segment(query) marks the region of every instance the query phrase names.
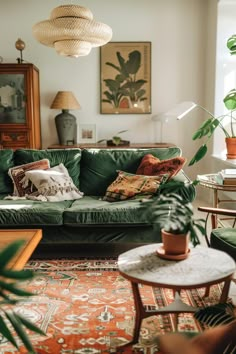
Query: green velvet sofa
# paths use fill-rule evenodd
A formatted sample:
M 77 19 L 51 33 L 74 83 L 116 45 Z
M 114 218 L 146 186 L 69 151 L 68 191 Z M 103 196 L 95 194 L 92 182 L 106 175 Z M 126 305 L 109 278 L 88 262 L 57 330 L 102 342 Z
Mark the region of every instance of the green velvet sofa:
M 139 217 L 140 200 L 133 199 L 112 203 L 102 200 L 108 186 L 116 179 L 118 170 L 135 173 L 143 156 L 149 153 L 157 157 L 161 160 L 167 159 L 181 155 L 181 151 L 177 146 L 168 148 L 136 149 L 60 149 L 40 150 L 20 149 L 15 151 L 11 150 L 0 150 L 0 229 L 39 228 L 43 230 L 43 238 L 38 248 L 38 253 L 48 250 L 54 251 L 59 245 L 62 253 L 69 249 L 78 251 L 83 244 L 88 250 L 101 248 L 105 249 L 108 244 L 115 246 L 124 245 L 133 247 L 137 245 L 160 241 L 160 235 L 153 231 L 152 226 Z M 47 158 L 52 168 L 62 162 L 67 169 L 76 187 L 85 194 L 82 199 L 76 200 L 53 202 L 47 202 L 28 200 L 6 200 L 5 197 L 13 194 L 13 184 L 8 174 L 8 168 Z M 177 193 L 181 193 L 191 202 L 195 196 L 195 190 L 192 185 L 191 188 L 183 188 Z M 191 182 L 182 170 L 173 179 Z

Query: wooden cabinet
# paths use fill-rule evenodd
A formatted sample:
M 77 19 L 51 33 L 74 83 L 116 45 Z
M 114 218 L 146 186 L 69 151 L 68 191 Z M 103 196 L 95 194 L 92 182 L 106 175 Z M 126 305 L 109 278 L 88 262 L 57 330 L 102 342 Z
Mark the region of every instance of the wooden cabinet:
M 24 148 L 30 148 L 41 149 L 40 105 L 39 78 L 39 69 L 32 64 L 0 64 L 0 143 L 3 148 L 9 148 L 13 149 Z

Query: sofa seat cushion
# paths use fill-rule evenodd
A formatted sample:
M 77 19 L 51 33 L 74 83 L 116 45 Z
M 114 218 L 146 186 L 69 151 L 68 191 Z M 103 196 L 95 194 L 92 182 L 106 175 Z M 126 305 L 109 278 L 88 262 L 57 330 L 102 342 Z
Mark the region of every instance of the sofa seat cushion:
M 133 225 L 138 224 L 148 224 L 140 221 L 140 216 L 137 210 L 140 206 L 140 200 L 136 199 L 125 201 L 127 200 L 114 203 L 107 202 L 96 196 L 86 196 L 81 199 L 74 201 L 72 206 L 64 211 L 64 224 L 69 225 L 77 224 L 77 226 L 96 225 L 113 224 L 124 224 L 128 225 L 129 224 Z
M 151 154 L 161 160 L 175 157 L 181 155 L 181 150 L 177 147 L 171 147 L 169 148 L 136 149 L 83 149 L 82 153 L 80 175 L 80 191 L 87 195 L 91 195 L 104 196 L 106 192 L 107 187 L 116 179 L 118 170 L 124 171 L 130 173 L 135 174 L 140 164 L 143 157 L 147 154 Z
M 19 225 L 63 225 L 63 214 L 64 210 L 70 206 L 72 202 L 71 201 L 55 202 L 54 203 L 34 201 L 21 199 L 22 200 L 0 200 L 0 225 L 8 226 Z
M 21 165 L 36 161 L 43 159 L 48 159 L 50 163 L 50 167 L 58 166 L 61 162 L 67 168 L 68 172 L 74 183 L 79 190 L 80 163 L 81 157 L 81 149 L 53 149 L 45 150 L 23 149 L 19 149 L 14 152 L 15 165 Z

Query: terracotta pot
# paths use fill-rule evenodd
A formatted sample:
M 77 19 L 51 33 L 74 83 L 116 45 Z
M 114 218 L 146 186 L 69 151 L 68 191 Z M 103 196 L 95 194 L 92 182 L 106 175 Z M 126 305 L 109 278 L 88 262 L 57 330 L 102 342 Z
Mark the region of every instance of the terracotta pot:
M 189 249 L 189 234 L 180 234 L 176 235 L 176 234 L 169 233 L 162 229 L 161 232 L 162 236 L 163 248 L 164 249 L 166 254 L 173 255 L 178 255 L 187 254 Z
M 227 159 L 236 159 L 236 138 L 225 138 L 227 151 Z

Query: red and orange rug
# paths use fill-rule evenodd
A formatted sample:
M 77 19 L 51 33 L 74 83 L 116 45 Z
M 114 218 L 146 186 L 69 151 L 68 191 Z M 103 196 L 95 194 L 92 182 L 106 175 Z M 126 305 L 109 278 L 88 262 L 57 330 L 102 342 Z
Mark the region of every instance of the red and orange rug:
M 42 260 L 38 261 L 30 261 L 26 267 L 32 269 L 38 274 L 32 281 L 26 284 L 28 290 L 32 291 L 35 296 L 17 306 L 15 310 L 31 320 L 47 333 L 47 337 L 31 334 L 31 339 L 38 354 L 52 353 L 57 354 L 85 354 L 118 353 L 117 347 L 131 341 L 135 313 L 132 293 L 130 283 L 121 276 L 117 270 L 117 264 L 115 260 Z M 156 338 L 159 334 L 173 331 L 172 315 L 150 317 L 143 321 L 139 345 L 125 349 L 122 353 L 141 353 L 150 354 L 157 353 Z M 143 302 L 152 309 L 154 306 L 163 307 L 173 300 L 172 290 L 154 289 L 143 285 L 142 290 Z M 220 293 L 220 286 L 212 286 L 209 298 L 201 299 L 204 289 L 182 292 L 182 297 L 186 303 L 197 306 L 209 305 L 218 301 Z M 198 323 L 194 320 L 192 314 L 180 314 L 178 331 L 196 332 L 200 330 Z M 8 342 L 0 337 L 0 354 L 27 353 L 23 346 L 20 351 L 16 351 Z

